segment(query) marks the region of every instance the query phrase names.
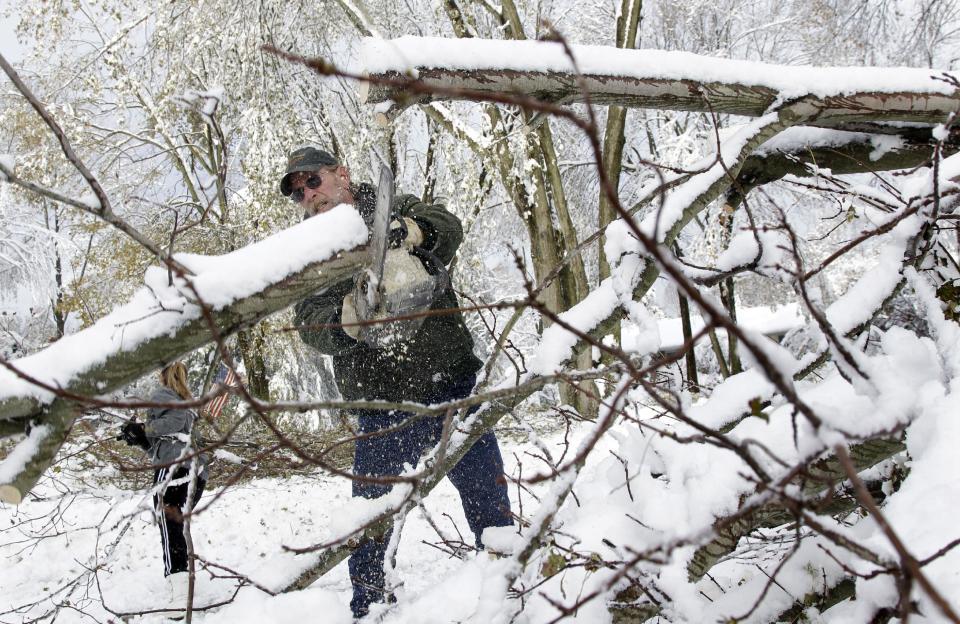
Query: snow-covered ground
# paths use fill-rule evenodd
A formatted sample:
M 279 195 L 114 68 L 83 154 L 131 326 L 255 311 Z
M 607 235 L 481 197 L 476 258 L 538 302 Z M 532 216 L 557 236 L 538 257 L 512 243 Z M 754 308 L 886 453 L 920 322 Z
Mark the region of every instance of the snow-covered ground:
M 608 601 L 618 570 L 588 562 L 627 561 L 641 552 L 670 552 L 632 563 L 634 573 L 651 579 L 672 598 L 664 619 L 671 622 L 768 622 L 809 594 L 821 593 L 844 575 L 841 564 L 867 575 L 876 568 L 819 536 L 807 535 L 787 557 L 797 535 L 792 528 L 764 529 L 766 543 L 720 562 L 703 581 L 689 582 L 686 566 L 697 545 L 710 538 L 713 520 L 733 512 L 755 489 L 739 456 L 720 446 L 685 443 L 696 431 L 641 408 L 633 414 L 650 428 L 624 420 L 599 439 L 579 475 L 572 471 L 522 493 L 510 487 L 513 508 L 534 525 L 569 484 L 574 490 L 550 522 L 555 531 L 522 572 L 512 567 L 513 560 L 474 552 L 459 560 L 433 546 L 442 540 L 419 509 L 409 514 L 397 557 L 398 602 L 377 621 L 395 624 L 462 622 L 535 624 L 552 621 L 559 615 L 551 600 L 571 605 L 583 597 L 596 596 L 571 613 L 571 622 L 609 622 Z M 64 461 L 21 507 L 0 506 L 0 622 L 26 622 L 61 603 L 55 622 L 119 621 L 109 612 L 142 612 L 166 607 L 158 535 L 142 493 L 91 484 L 74 460 Z M 878 396 L 862 393 L 835 372 L 817 384 L 799 384 L 801 395 L 828 424 L 817 435 L 805 422 L 795 423 L 789 404 L 772 410 L 769 419 L 748 418 L 730 432 L 730 440 L 761 440 L 766 453 L 754 458 L 774 475 L 816 449 L 841 425 L 863 436 L 905 424 L 910 472 L 896 492 L 889 492 L 882 509 L 914 556 L 924 561 L 956 537 L 955 501 L 960 499 L 957 453 L 960 431 L 950 387 L 931 380 L 956 367 L 956 354 L 941 361 L 936 348 L 960 343 L 955 327 L 942 322 L 936 343 L 895 327 L 882 338 L 882 353 L 866 361 Z M 267 588 L 277 588 L 300 570 L 302 559 L 282 549 L 319 543 L 355 523 L 358 508 L 350 498 L 348 481 L 317 475 L 259 479 L 232 487 L 195 519 L 194 542 L 199 556 Z M 195 614 L 194 622 L 225 624 L 318 621 L 335 624 L 350 622 L 348 577 L 345 562 L 305 590 L 274 596 L 227 578 L 212 579 L 201 571 L 197 605 L 221 605 Z M 773 387 L 753 370 L 728 378 L 709 398 L 689 407 L 690 417 L 714 428 L 736 418 L 749 397 L 768 398 Z M 857 598 L 822 612 L 808 609 L 806 616 L 817 622 L 865 622 L 896 598 L 892 578 L 882 575 L 856 581 Z M 543 468 L 532 456 L 546 448 L 557 457 L 567 439 L 566 465 L 598 425 L 582 422 L 569 435 L 562 431 L 530 443 L 504 440 L 506 470 L 515 477 L 521 460 L 525 478 Z M 454 488 L 445 481 L 425 499 L 425 509 L 446 538 L 471 540 Z M 837 521 L 824 514 L 819 522 L 895 561 L 897 555 L 872 517 L 855 515 Z M 960 551 L 953 548 L 923 568 L 940 593 L 956 605 L 960 584 Z M 926 593 L 913 592 L 923 614 L 911 622 L 943 622 Z M 503 581 L 511 578 L 529 590 L 521 603 Z M 558 574 L 547 573 L 552 557 L 574 563 Z M 128 617 L 127 621 L 163 623 L 163 614 Z M 672 429 L 679 437 L 657 435 L 657 429 Z M 217 491 L 205 493 L 201 506 L 214 500 Z M 69 596 L 59 590 L 81 580 Z M 891 469 L 889 463 L 871 469 L 876 474 Z
M 85 579 L 69 600 L 76 609 L 60 608 L 56 622 L 86 622 L 110 620 L 112 614 L 154 610 L 166 606 L 159 535 L 144 492 L 107 488 L 92 490 L 61 480 L 75 491 L 63 496 L 47 480 L 36 493 L 40 501 L 29 500 L 18 507 L 0 504 L 0 561 L 0 616 L 0 622 L 23 622 L 50 609 L 52 602 L 45 598 L 97 565 L 101 566 L 92 585 Z M 274 587 L 298 567 L 297 556 L 284 552 L 283 546 L 306 546 L 329 538 L 333 520 L 350 500 L 350 482 L 321 475 L 255 479 L 228 488 L 208 509 L 202 510 L 194 521 L 193 538 L 197 555 L 248 577 L 264 587 Z M 461 604 L 465 619 L 475 610 L 480 573 L 490 562 L 487 554 L 468 554 L 475 562 L 469 566 L 432 545 L 442 541 L 418 508 L 408 516 L 397 558 L 397 571 L 404 584 L 398 592 L 401 604 L 389 615 L 389 622 L 448 622 L 459 618 L 448 611 L 451 604 Z M 345 561 L 306 590 L 273 596 L 248 585 L 241 588 L 229 605 L 195 613 L 194 622 L 226 624 L 320 621 L 331 624 L 353 621 L 348 607 L 351 590 Z M 447 479 L 423 503 L 446 538 L 473 542 L 455 490 Z M 199 572 L 196 605 L 200 607 L 229 600 L 237 590 L 238 582 Z M 505 442 L 503 450 L 508 472 L 513 472 L 527 445 Z M 143 623 L 167 621 L 163 614 L 148 614 L 128 619 Z M 201 498 L 201 509 L 222 491 L 212 489 Z M 10 609 L 40 601 L 32 610 L 9 614 Z M 443 597 L 442 608 L 431 608 L 436 594 Z M 516 510 L 518 490 L 513 486 L 509 491 Z M 525 493 L 523 503 L 528 510 L 535 502 Z M 452 601 L 450 592 L 460 592 L 460 599 Z M 234 466 L 219 464 L 219 470 L 231 470 Z

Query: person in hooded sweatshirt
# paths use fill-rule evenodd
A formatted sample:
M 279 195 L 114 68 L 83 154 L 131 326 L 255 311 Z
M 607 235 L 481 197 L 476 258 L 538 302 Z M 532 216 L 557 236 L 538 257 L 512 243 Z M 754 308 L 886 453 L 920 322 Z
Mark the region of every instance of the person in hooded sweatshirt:
M 192 429 L 197 416 L 193 410 L 172 406 L 150 408 L 144 423 L 133 420 L 124 425 L 120 437 L 129 444 L 143 448 L 147 453 L 154 468 L 154 503 L 161 536 L 164 571 L 173 601 L 186 603 L 188 552 L 183 529 L 183 513 L 191 489 L 193 494 L 191 509 L 197 505 L 207 480 L 207 457 L 198 452 L 199 445 Z M 160 385 L 152 394 L 150 402 L 160 404 L 170 404 L 194 399 L 188 387 L 186 366 L 178 360 L 160 371 Z M 191 488 L 191 473 L 194 477 Z

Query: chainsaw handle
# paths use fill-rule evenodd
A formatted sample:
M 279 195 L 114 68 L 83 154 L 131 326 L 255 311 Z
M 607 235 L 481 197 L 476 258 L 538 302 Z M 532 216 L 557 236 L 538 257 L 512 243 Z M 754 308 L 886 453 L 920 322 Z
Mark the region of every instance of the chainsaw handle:
M 435 277 L 434 296 L 434 303 L 441 295 L 441 294 L 451 286 L 451 282 L 449 274 L 446 267 L 437 255 L 421 247 L 414 247 L 410 249 L 409 253 L 419 259 L 429 274 Z

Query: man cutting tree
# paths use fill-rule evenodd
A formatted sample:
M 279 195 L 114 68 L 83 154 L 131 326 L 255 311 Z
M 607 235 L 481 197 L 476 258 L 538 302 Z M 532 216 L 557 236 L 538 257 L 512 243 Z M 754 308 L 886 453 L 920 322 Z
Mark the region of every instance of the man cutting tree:
M 443 268 L 450 262 L 463 238 L 461 222 L 441 205 L 427 205 L 411 195 L 401 195 L 391 200 L 382 176 L 380 190 L 366 183 L 352 184 L 349 170 L 327 151 L 305 146 L 290 154 L 286 171 L 280 182 L 281 192 L 300 206 L 306 219 L 342 204 L 352 205 L 375 230 L 377 202 L 389 201 L 389 238 L 391 249 L 385 252 L 381 275 L 355 283 L 353 279 L 346 280 L 317 295 L 307 298 L 296 305 L 296 320 L 303 341 L 333 358 L 335 378 L 343 398 L 351 400 L 415 401 L 426 405 L 464 398 L 472 391 L 481 362 L 473 353 L 473 342 Z M 375 477 L 399 475 L 405 464 L 416 465 L 422 453 L 438 443 L 444 422 L 440 417 L 416 418 L 404 411 L 356 410 L 361 437 L 356 442 L 354 474 Z M 447 475 L 460 494 L 464 511 L 478 548 L 482 548 L 481 535 L 485 528 L 512 524 L 500 450 L 493 432 L 486 432 Z M 379 540 L 366 540 L 351 554 L 349 566 L 353 592 L 351 608 L 356 618 L 368 614 L 370 604 L 393 598 L 384 581 L 383 561 L 390 533 Z M 391 304 L 403 299 L 410 275 L 421 276 L 436 288 L 420 288 L 418 296 L 430 310 L 450 312 L 399 322 L 369 326 L 353 324 L 379 309 L 396 310 Z M 392 485 L 354 480 L 352 495 L 375 499 L 388 493 Z

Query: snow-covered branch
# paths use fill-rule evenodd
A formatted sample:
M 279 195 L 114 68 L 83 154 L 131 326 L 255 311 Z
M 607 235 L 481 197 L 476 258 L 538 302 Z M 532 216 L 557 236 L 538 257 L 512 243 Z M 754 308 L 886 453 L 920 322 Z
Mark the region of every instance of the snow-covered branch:
M 565 104 L 583 102 L 587 94 L 593 103 L 641 108 L 723 113 L 761 117 L 782 101 L 808 96 L 816 97 L 818 110 L 808 124 L 835 128 L 851 122 L 897 121 L 939 123 L 960 107 L 957 89 L 937 71 L 915 69 L 781 66 L 658 50 L 634 50 L 589 46 L 570 46 L 581 73 L 578 77 L 561 44 L 552 42 L 404 37 L 395 40 L 365 39 L 363 53 L 365 70 L 372 78 L 413 75 L 427 86 L 460 87 L 465 93 L 422 93 L 414 96 L 396 86 L 372 84 L 366 97 L 369 104 L 397 100 L 405 105 L 437 99 L 472 99 L 475 93 L 509 93 L 534 95 L 547 101 Z
M 129 302 L 85 330 L 66 337 L 34 355 L 4 363 L 0 376 L 0 420 L 51 424 L 40 445 L 28 438 L 22 443 L 36 450 L 14 460 L 10 458 L 0 465 L 6 478 L 0 491 L 4 500 L 19 502 L 54 457 L 86 397 L 108 394 L 197 348 L 231 334 L 297 302 L 305 296 L 351 276 L 365 266 L 366 229 L 359 215 L 351 207 L 343 206 L 248 247 L 220 257 L 184 256 L 179 260 L 192 268 L 193 275 L 168 283 L 167 272 L 158 268 L 148 272 L 145 287 Z

